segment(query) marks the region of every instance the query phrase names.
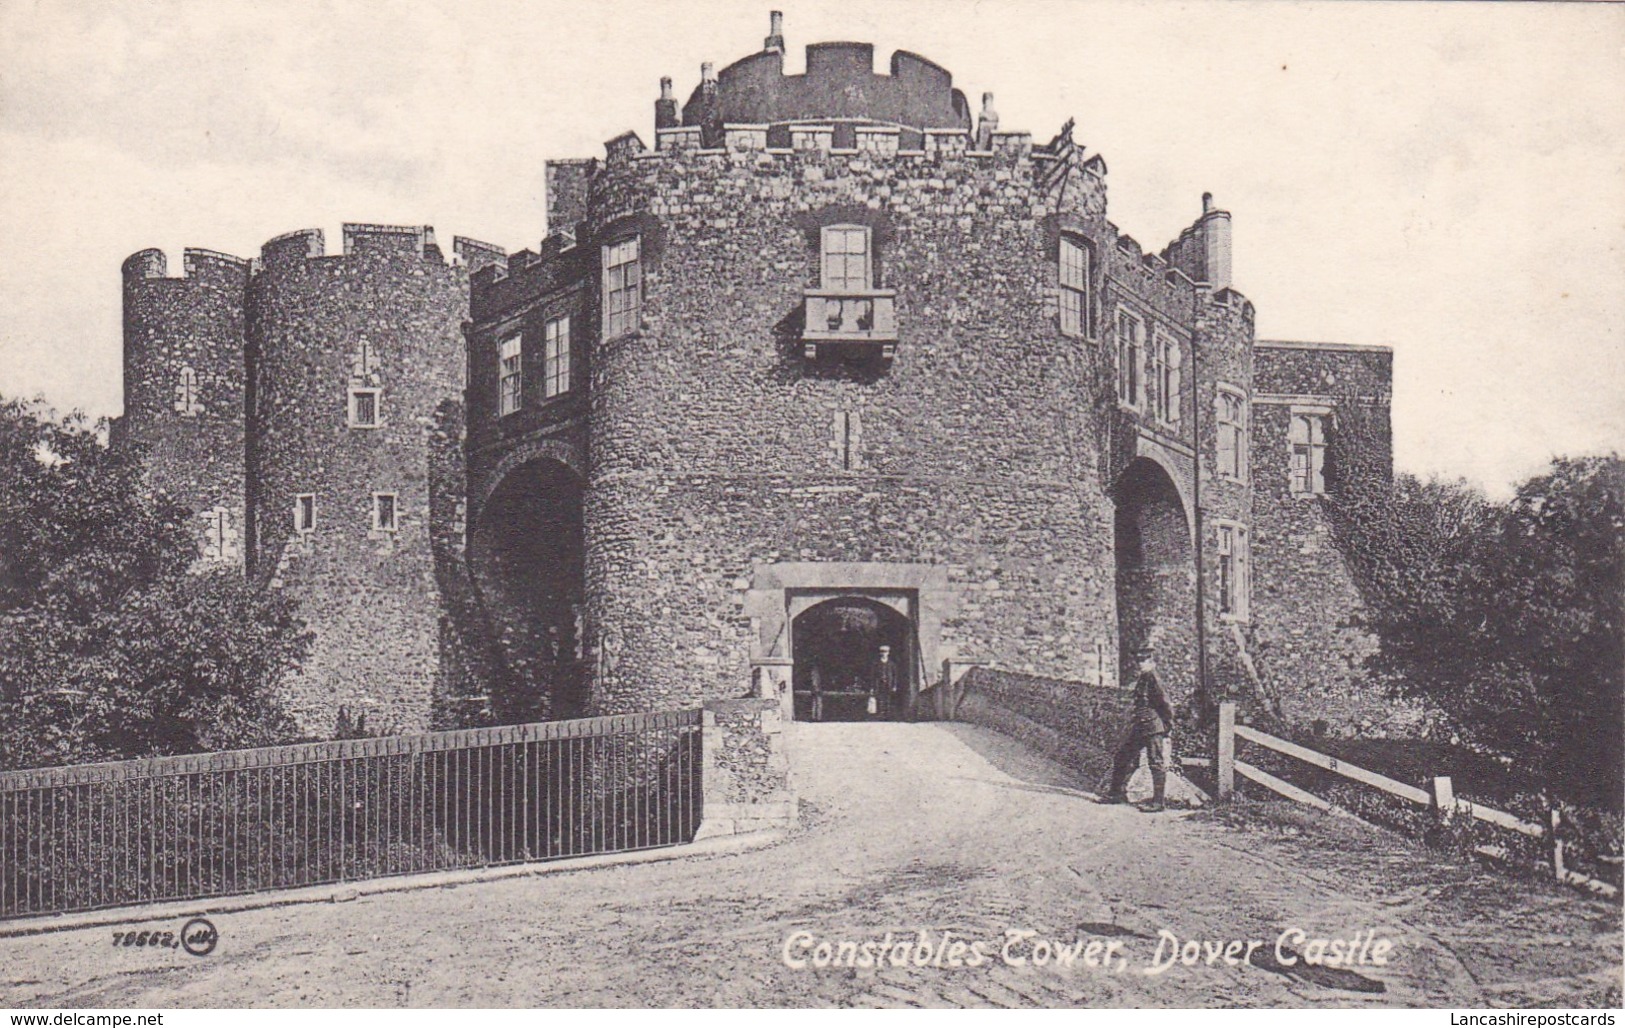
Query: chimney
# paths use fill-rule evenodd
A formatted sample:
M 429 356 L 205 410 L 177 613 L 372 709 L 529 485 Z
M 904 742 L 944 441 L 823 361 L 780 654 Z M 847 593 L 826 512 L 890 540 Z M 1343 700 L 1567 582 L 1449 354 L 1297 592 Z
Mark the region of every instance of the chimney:
M 984 92 L 982 99 L 982 109 L 979 116 L 976 138 L 977 150 L 986 151 L 991 149 L 992 134 L 998 129 L 999 117 L 993 106 L 994 96 L 993 92 Z
M 724 138 L 723 119 L 718 83 L 713 62 L 703 62 L 701 66 L 701 82 L 697 117 L 688 117 L 689 124 L 698 124 L 701 128 L 701 146 L 707 148 L 715 148 L 723 145 Z
M 1232 251 L 1231 214 L 1214 207 L 1212 193 L 1203 193 L 1203 213 L 1199 223 L 1203 249 L 1202 256 L 1205 282 L 1215 290 L 1227 289 L 1232 286 Z
M 765 38 L 763 49 L 767 52 L 771 52 L 785 54 L 785 44 L 783 34 L 783 16 L 781 11 L 771 11 L 770 16 L 770 34 Z
M 655 126 L 656 130 L 677 127 L 679 123 L 678 114 L 678 106 L 673 91 L 673 81 L 670 76 L 660 78 L 660 96 L 655 105 Z

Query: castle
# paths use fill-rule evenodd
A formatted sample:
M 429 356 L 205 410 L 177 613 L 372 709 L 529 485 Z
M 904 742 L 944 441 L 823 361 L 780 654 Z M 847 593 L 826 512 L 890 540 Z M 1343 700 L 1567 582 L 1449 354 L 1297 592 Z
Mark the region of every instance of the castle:
M 608 141 L 604 157 L 547 164 L 547 235 L 537 250 L 514 253 L 458 237 L 448 258 L 429 229 L 349 224 L 339 255 L 313 230 L 273 238 L 253 261 L 192 249 L 173 278 L 160 251 L 138 252 L 123 264 L 126 410 L 115 439 L 144 447 L 150 481 L 196 508 L 200 561 L 228 563 L 297 597 L 317 642 L 288 699 L 311 731 L 328 732 L 340 707 L 400 728 L 674 708 L 751 691 L 779 695 L 793 718 L 916 717 L 922 695 L 982 663 L 1052 679 L 1059 708 L 1072 688 L 1118 684 L 1136 654 L 1154 652 L 1177 707 L 1191 716 L 1216 693 L 1249 696 L 1288 720 L 1354 727 L 1387 717 L 1384 702 L 1360 688 L 1358 663 L 1373 641 L 1349 620 L 1361 598 L 1328 504 L 1365 480 L 1337 471 L 1359 460 L 1387 475 L 1391 353 L 1384 347 L 1256 340 L 1253 306 L 1232 284 L 1231 216 L 1204 197 L 1191 225 L 1154 253 L 1107 220 L 1107 162 L 1075 140 L 1071 122 L 1046 143 L 1002 127 L 987 94 L 977 115 L 946 69 L 901 50 L 878 75 L 869 44 L 809 45 L 804 74 L 787 76 L 778 14 L 763 49 L 701 79 L 682 105 L 662 79 L 651 147 L 632 131 Z

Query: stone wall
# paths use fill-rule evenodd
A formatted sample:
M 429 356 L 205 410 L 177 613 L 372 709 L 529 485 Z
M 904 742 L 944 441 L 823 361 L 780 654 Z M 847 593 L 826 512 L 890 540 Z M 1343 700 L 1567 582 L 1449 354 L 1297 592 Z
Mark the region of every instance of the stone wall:
M 949 688 L 948 718 L 991 728 L 1033 747 L 1051 759 L 1082 772 L 1089 781 L 1103 779 L 1110 773 L 1113 756 L 1126 731 L 1131 697 L 1129 690 L 1103 688 L 1079 682 L 1022 674 L 989 667 L 973 667 Z
M 1377 639 L 1359 624 L 1364 604 L 1361 588 L 1326 497 L 1291 493 L 1289 425 L 1294 410 L 1320 413 L 1328 429 L 1328 471 L 1357 457 L 1363 467 L 1381 472 L 1391 468 L 1389 413 L 1392 355 L 1385 348 L 1266 342 L 1259 344 L 1252 447 L 1255 465 L 1255 572 L 1253 634 L 1258 670 L 1279 700 L 1279 714 L 1294 727 L 1305 728 L 1320 720 L 1334 733 L 1367 736 L 1415 732 L 1423 717 L 1419 707 L 1384 695 L 1369 685 L 1361 664 L 1377 647 Z M 1328 474 L 1327 489 L 1386 489 L 1390 479 L 1383 473 L 1341 481 L 1335 473 Z M 1365 455 L 1348 452 L 1356 438 L 1333 427 L 1353 417 L 1363 422 L 1357 445 L 1375 449 Z
M 316 637 L 303 671 L 285 684 L 290 704 L 307 730 L 326 735 L 340 706 L 366 716 L 369 729 L 412 731 L 429 726 L 437 693 L 461 690 L 445 681 L 441 643 L 449 607 L 443 594 L 435 556 L 454 559 L 460 540 L 456 482 L 463 477 L 460 446 L 446 446 L 448 433 L 461 437 L 461 411 L 444 406 L 461 395 L 465 368 L 461 324 L 468 314 L 467 271 L 444 261 L 429 229 L 346 225 L 345 253 L 327 257 L 320 231 L 294 233 L 268 243 L 249 289 L 248 329 L 257 402 L 250 435 L 256 541 L 253 572 L 295 596 Z M 350 387 L 379 388 L 381 400 L 379 427 L 359 428 L 349 424 Z M 393 532 L 373 529 L 373 493 L 395 493 L 397 526 Z M 294 531 L 295 497 L 315 495 L 315 529 Z
M 768 830 L 784 830 L 794 826 L 797 816 L 797 803 L 789 780 L 789 762 L 785 747 L 782 716 L 777 699 L 750 699 L 712 700 L 704 704 L 702 738 L 703 792 L 702 823 L 695 839 Z
M 751 149 L 640 153 L 636 138 L 617 140 L 591 192 L 589 246 L 637 232 L 643 244 L 645 289 L 641 331 L 595 345 L 591 355 L 587 586 L 602 713 L 673 706 L 736 693 L 749 679 L 752 626 L 741 605 L 756 565 L 786 561 L 923 563 L 943 566 L 965 599 L 941 631 L 950 650 L 1080 679 L 1098 640 L 1113 640 L 1111 511 L 1098 478 L 1094 428 L 1076 398 L 1086 394 L 1095 359 L 1084 342 L 1059 335 L 1052 310 L 1055 269 L 1044 231 L 1054 201 L 1036 185 L 1031 150 L 1015 145 L 991 154 L 967 155 L 964 138 L 943 137 L 923 152 L 886 154 Z M 802 289 L 819 284 L 819 229 L 840 222 L 870 227 L 879 287 L 896 289 L 899 344 L 890 365 L 807 361 L 799 341 Z M 1098 218 L 1104 206 L 1101 182 L 1073 202 L 1080 214 Z M 842 414 L 862 429 L 845 455 L 834 427 Z

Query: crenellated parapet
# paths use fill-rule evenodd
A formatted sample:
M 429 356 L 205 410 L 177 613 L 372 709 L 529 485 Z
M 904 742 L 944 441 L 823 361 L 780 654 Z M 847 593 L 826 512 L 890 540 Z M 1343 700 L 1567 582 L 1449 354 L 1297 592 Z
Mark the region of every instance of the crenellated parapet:
M 740 60 L 713 74 L 710 63 L 702 67 L 701 81 L 682 108 L 682 125 L 704 130 L 707 144 L 714 144 L 717 125 L 746 124 L 778 127 L 823 120 L 845 123 L 863 121 L 893 124 L 913 136 L 927 129 L 952 129 L 969 134 L 973 126 L 969 106 L 946 69 L 916 54 L 899 50 L 891 56 L 888 75 L 874 73 L 874 46 L 866 43 L 832 42 L 807 46 L 805 71 L 798 75 L 785 75 L 782 34 L 772 34 L 769 48 Z M 842 129 L 837 145 L 852 146 L 850 128 Z

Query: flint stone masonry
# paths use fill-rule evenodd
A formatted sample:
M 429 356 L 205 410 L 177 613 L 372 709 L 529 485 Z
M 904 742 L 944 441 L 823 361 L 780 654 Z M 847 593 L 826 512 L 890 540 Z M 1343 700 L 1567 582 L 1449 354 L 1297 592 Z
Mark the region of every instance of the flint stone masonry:
M 467 680 L 486 671 L 461 561 L 466 512 L 462 395 L 466 358 L 460 329 L 468 314 L 468 270 L 501 262 L 500 249 L 458 238 L 454 263 L 445 261 L 429 228 L 345 225 L 344 253 L 328 256 L 319 230 L 288 233 L 267 243 L 258 262 L 201 250 L 186 250 L 184 277 L 169 279 L 163 253 L 143 250 L 124 265 L 126 404 L 116 443 L 144 448 L 149 481 L 194 506 L 202 560 L 236 567 L 294 595 L 316 641 L 302 672 L 283 683 L 285 698 L 307 732 L 327 734 L 342 706 L 377 730 L 430 728 L 448 699 L 474 690 Z M 379 389 L 377 427 L 350 426 L 350 388 Z M 395 494 L 396 528 L 382 531 L 373 525 L 374 493 Z M 315 530 L 295 532 L 295 496 L 314 495 Z M 185 368 L 195 375 L 194 401 L 177 410 L 177 385 Z
M 245 291 L 250 272 L 249 261 L 210 251 L 187 249 L 181 275 L 169 278 L 165 253 L 147 249 L 128 258 L 123 265 L 124 373 L 125 409 L 119 423 L 118 442 L 144 450 L 147 485 L 167 494 L 200 515 L 223 510 L 232 535 L 243 532 L 245 511 L 245 408 L 246 374 L 244 360 Z M 190 519 L 201 562 L 242 568 L 241 546 L 210 550 L 209 519 L 201 516 Z M 186 371 L 191 402 L 182 404 L 179 390 Z
M 118 439 L 146 447 L 152 484 L 185 492 L 197 510 L 235 512 L 247 571 L 298 596 L 319 637 L 311 663 L 287 688 L 310 729 L 325 732 L 340 705 L 402 729 L 540 710 L 551 716 L 670 709 L 738 697 L 769 672 L 777 690 L 795 674 L 789 620 L 814 599 L 867 596 L 915 618 L 917 687 L 929 693 L 974 664 L 1057 682 L 1121 683 L 1134 650 L 1151 647 L 1182 717 L 1198 719 L 1222 696 L 1252 697 L 1259 711 L 1353 730 L 1402 712 L 1359 680 L 1358 585 L 1321 509 L 1286 490 L 1284 415 L 1302 398 L 1381 411 L 1377 443 L 1356 456 L 1386 468 L 1390 356 L 1379 348 L 1256 342 L 1253 305 L 1231 285 L 1231 217 L 1204 195 L 1200 215 L 1158 254 L 1107 221 L 1107 164 L 1064 127 L 1047 141 L 1001 127 L 989 101 L 979 128 L 946 69 L 903 51 L 878 75 L 868 43 L 811 46 L 805 75 L 785 75 L 781 22 L 762 52 L 703 76 L 679 114 L 672 84 L 662 83 L 652 148 L 634 131 L 610 138 L 602 156 L 547 163 L 547 238 L 518 254 L 460 238 L 448 263 L 428 228 L 346 225 L 344 254 L 327 256 L 320 232 L 293 232 L 266 243 L 257 262 L 188 250 L 186 277 L 169 280 L 162 254 L 144 250 L 125 263 L 127 410 Z M 837 224 L 866 230 L 868 288 L 831 300 L 822 291 L 821 231 Z M 1076 735 L 1105 710 L 1086 689 L 1009 687 L 1029 722 Z M 1247 400 L 1248 473 L 1237 481 L 1216 474 L 1216 400 L 1222 384 Z M 636 242 L 635 315 L 618 337 L 604 339 L 605 247 Z M 1220 525 L 1250 532 L 1250 616 L 1219 616 Z M 1139 403 L 1119 400 L 1118 312 L 1146 325 Z M 1062 332 L 1062 243 L 1088 255 L 1079 332 Z M 502 413 L 500 347 L 518 336 L 523 380 L 518 411 Z M 548 390 L 546 325 L 568 317 L 570 373 Z M 1148 352 L 1160 334 L 1179 352 L 1178 395 L 1162 398 Z M 381 389 L 378 428 L 349 425 L 348 389 Z M 391 533 L 371 526 L 372 493 L 397 495 L 399 526 Z M 294 496 L 316 495 L 316 529 L 294 532 Z M 502 545 L 541 525 L 565 544 Z M 177 412 L 177 376 L 190 366 L 199 387 Z M 1196 670 L 1197 610 L 1207 631 L 1207 675 Z M 841 304 L 870 302 L 850 339 Z M 1135 563 L 1124 540 L 1156 550 L 1156 561 Z
M 1114 754 L 1125 732 L 1131 707 L 1131 694 L 1127 689 L 1102 688 L 1082 682 L 1015 673 L 989 667 L 972 667 L 955 684 L 943 687 L 947 693 L 943 718 L 985 726 L 1019 740 L 1060 763 L 1080 771 L 1094 781 L 1109 775 Z
M 798 805 L 789 781 L 789 760 L 784 746 L 783 719 L 776 699 L 751 698 L 708 701 L 703 708 L 702 736 L 703 790 L 702 822 L 695 839 L 772 830 L 787 830 L 795 825 Z

